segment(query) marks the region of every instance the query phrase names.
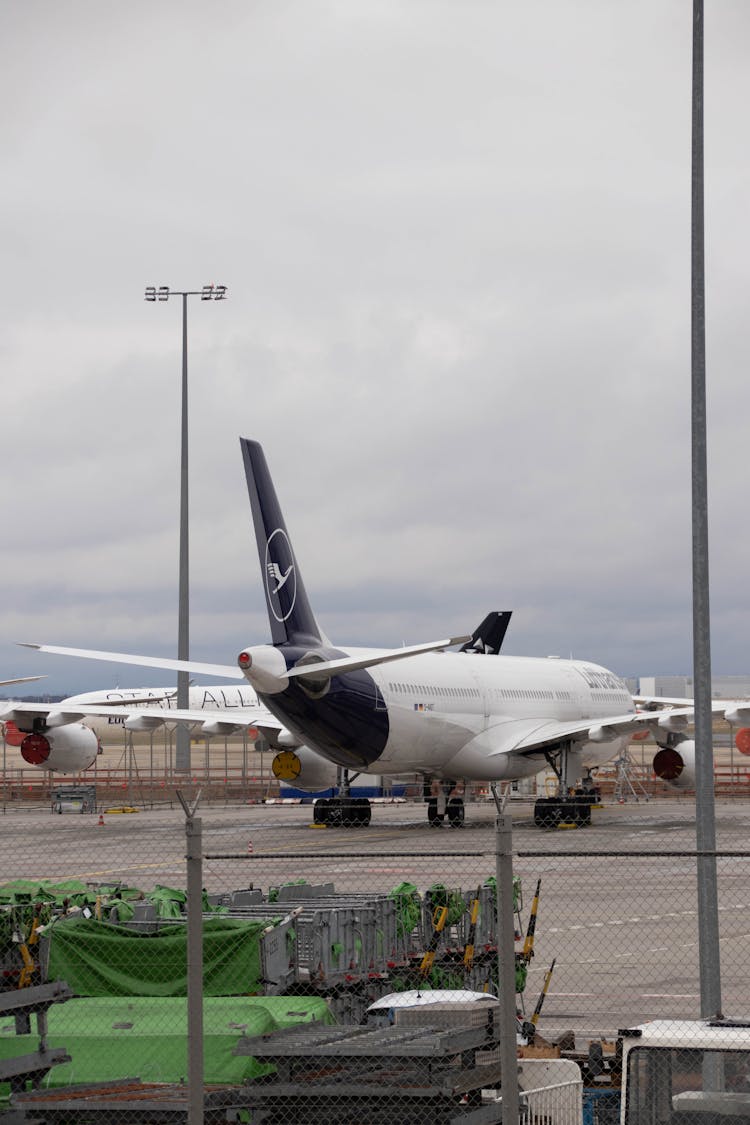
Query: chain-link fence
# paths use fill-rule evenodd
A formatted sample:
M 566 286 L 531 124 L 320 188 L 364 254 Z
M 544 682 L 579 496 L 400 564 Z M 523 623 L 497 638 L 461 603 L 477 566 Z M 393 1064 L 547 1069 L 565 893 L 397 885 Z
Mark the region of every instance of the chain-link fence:
M 624 1029 L 662 1020 L 678 1034 L 700 1015 L 696 876 L 688 803 L 667 821 L 628 827 L 627 810 L 615 810 L 617 829 L 540 832 L 522 803 L 513 809 L 512 998 L 498 997 L 498 947 L 507 913 L 497 916 L 499 849 L 496 809 L 488 802 L 467 807 L 467 828 L 431 830 L 418 803 L 377 806 L 370 829 L 320 829 L 309 806 L 285 805 L 200 809 L 189 818 L 181 808 L 69 815 L 9 805 L 1 820 L 0 903 L 3 984 L 0 1027 L 1 1112 L 9 1122 L 342 1122 L 490 1122 L 503 1120 L 503 1020 L 511 1010 L 514 1096 L 505 1100 L 517 1120 L 549 1125 L 619 1121 Z M 707 1096 L 717 1087 L 734 1098 L 735 1120 L 750 1117 L 739 1050 L 711 1077 L 699 1045 L 663 1042 L 657 1068 L 645 1048 L 647 1036 L 631 1052 L 634 1085 L 632 1125 L 684 1122 L 676 1113 L 720 1113 Z M 717 855 L 724 1011 L 737 1018 L 750 1012 L 750 853 L 737 848 Z M 734 839 L 744 835 L 744 813 L 734 804 Z

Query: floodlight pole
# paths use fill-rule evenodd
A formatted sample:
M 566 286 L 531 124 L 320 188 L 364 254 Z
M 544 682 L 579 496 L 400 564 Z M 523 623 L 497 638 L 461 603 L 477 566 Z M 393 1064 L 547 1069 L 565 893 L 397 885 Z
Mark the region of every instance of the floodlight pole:
M 188 463 L 188 387 L 187 338 L 187 300 L 189 296 L 199 296 L 202 301 L 226 299 L 226 287 L 210 284 L 197 291 L 175 291 L 166 286 L 145 288 L 145 301 L 167 301 L 170 296 L 180 296 L 182 300 L 181 427 L 179 564 L 178 597 L 178 661 L 189 662 L 189 486 Z M 189 773 L 191 769 L 191 753 L 189 729 L 187 725 L 178 722 L 175 733 L 175 772 Z M 177 710 L 187 710 L 189 706 L 189 690 L 190 674 L 186 669 L 177 672 Z
M 721 1014 L 721 983 L 718 908 L 712 726 L 708 535 L 705 338 L 704 176 L 704 134 L 703 63 L 704 19 L 703 0 L 693 0 L 692 133 L 691 304 L 692 542 L 693 580 L 693 634 L 696 790 L 697 898 L 701 1016 L 709 1018 Z
M 204 1048 L 203 1021 L 203 953 L 202 874 L 202 820 L 195 815 L 201 795 L 199 791 L 191 808 L 181 792 L 177 789 L 176 793 L 185 814 L 187 877 L 187 971 L 186 975 L 188 1042 L 188 1125 L 204 1125 Z
M 498 958 L 499 1034 L 502 1106 L 502 1125 L 512 1125 L 519 1121 L 519 1098 L 517 1048 L 517 1027 L 515 969 L 515 941 L 512 851 L 512 817 L 504 812 L 504 802 L 500 802 L 494 784 L 493 793 L 499 814 L 495 819 L 496 839 L 496 937 Z
M 182 292 L 182 358 L 181 381 L 181 447 L 180 490 L 179 577 L 178 602 L 178 661 L 189 661 L 189 487 L 188 464 L 188 376 L 187 353 L 187 292 Z M 176 739 L 175 768 L 177 772 L 191 772 L 190 728 L 181 722 L 176 725 Z M 189 706 L 189 672 L 182 670 L 177 673 L 177 710 L 187 710 Z

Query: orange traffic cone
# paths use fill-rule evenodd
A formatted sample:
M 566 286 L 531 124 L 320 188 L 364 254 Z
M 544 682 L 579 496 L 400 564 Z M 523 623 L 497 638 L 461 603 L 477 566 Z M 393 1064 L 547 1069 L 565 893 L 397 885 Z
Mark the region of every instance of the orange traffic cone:
M 105 822 L 102 813 L 99 814 L 98 826 L 105 826 Z

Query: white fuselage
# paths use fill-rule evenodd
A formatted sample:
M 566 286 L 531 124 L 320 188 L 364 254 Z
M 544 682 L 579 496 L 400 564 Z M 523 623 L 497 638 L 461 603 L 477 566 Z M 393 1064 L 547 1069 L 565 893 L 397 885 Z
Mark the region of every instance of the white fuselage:
M 601 738 L 601 725 L 609 718 L 635 713 L 632 697 L 622 678 L 592 662 L 447 652 L 435 652 L 369 667 L 369 673 L 379 690 L 375 708 L 387 708 L 389 731 L 384 751 L 369 767 L 370 772 L 394 774 L 416 771 L 438 776 L 492 781 L 530 776 L 545 767 L 544 749 L 523 750 L 522 741 L 539 742 L 562 731 L 565 724 L 590 726 Z M 574 749 L 581 765 L 588 767 L 604 763 L 619 754 L 628 741 L 627 735 L 593 741 L 577 736 Z M 347 649 L 349 656 L 367 651 Z
M 100 739 L 125 729 L 126 712 L 140 707 L 161 708 L 167 711 L 177 709 L 176 688 L 143 688 L 139 689 L 115 689 L 85 693 L 65 699 L 65 704 L 88 705 L 125 704 L 123 714 L 103 717 L 90 716 L 83 721 Z M 257 712 L 259 705 L 257 694 L 249 684 L 190 686 L 188 709 L 192 710 L 225 711 L 229 713 L 250 710 Z

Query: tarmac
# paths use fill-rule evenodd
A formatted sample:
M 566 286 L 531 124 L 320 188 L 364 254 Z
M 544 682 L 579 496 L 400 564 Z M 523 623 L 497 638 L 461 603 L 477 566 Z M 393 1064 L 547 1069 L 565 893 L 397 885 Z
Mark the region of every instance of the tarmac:
M 544 830 L 534 827 L 531 802 L 510 800 L 508 808 L 513 820 L 514 871 L 521 876 L 524 899 L 518 922 L 524 932 L 537 879 L 542 881 L 534 951 L 522 1004 L 530 1016 L 553 958 L 555 968 L 539 1020 L 539 1030 L 549 1039 L 572 1029 L 579 1041 L 613 1036 L 618 1029 L 656 1018 L 694 1018 L 701 1014 L 697 914 L 694 797 L 677 798 L 609 804 L 594 810 L 591 826 L 576 830 Z M 369 829 L 313 828 L 310 806 L 293 804 L 197 807 L 203 838 L 203 886 L 212 894 L 253 886 L 267 888 L 291 881 L 333 882 L 337 891 L 389 890 L 405 880 L 424 890 L 436 882 L 469 890 L 495 872 L 495 807 L 492 801 L 468 804 L 465 828 L 429 828 L 423 802 L 376 804 Z M 186 887 L 185 815 L 176 799 L 173 806 L 132 813 L 53 815 L 48 808 L 7 805 L 0 819 L 0 884 L 16 879 L 75 879 L 94 884 L 120 881 L 147 891 L 155 885 Z M 750 801 L 741 798 L 716 801 L 720 948 L 702 954 L 721 958 L 723 1014 L 738 1018 L 750 1014 Z

